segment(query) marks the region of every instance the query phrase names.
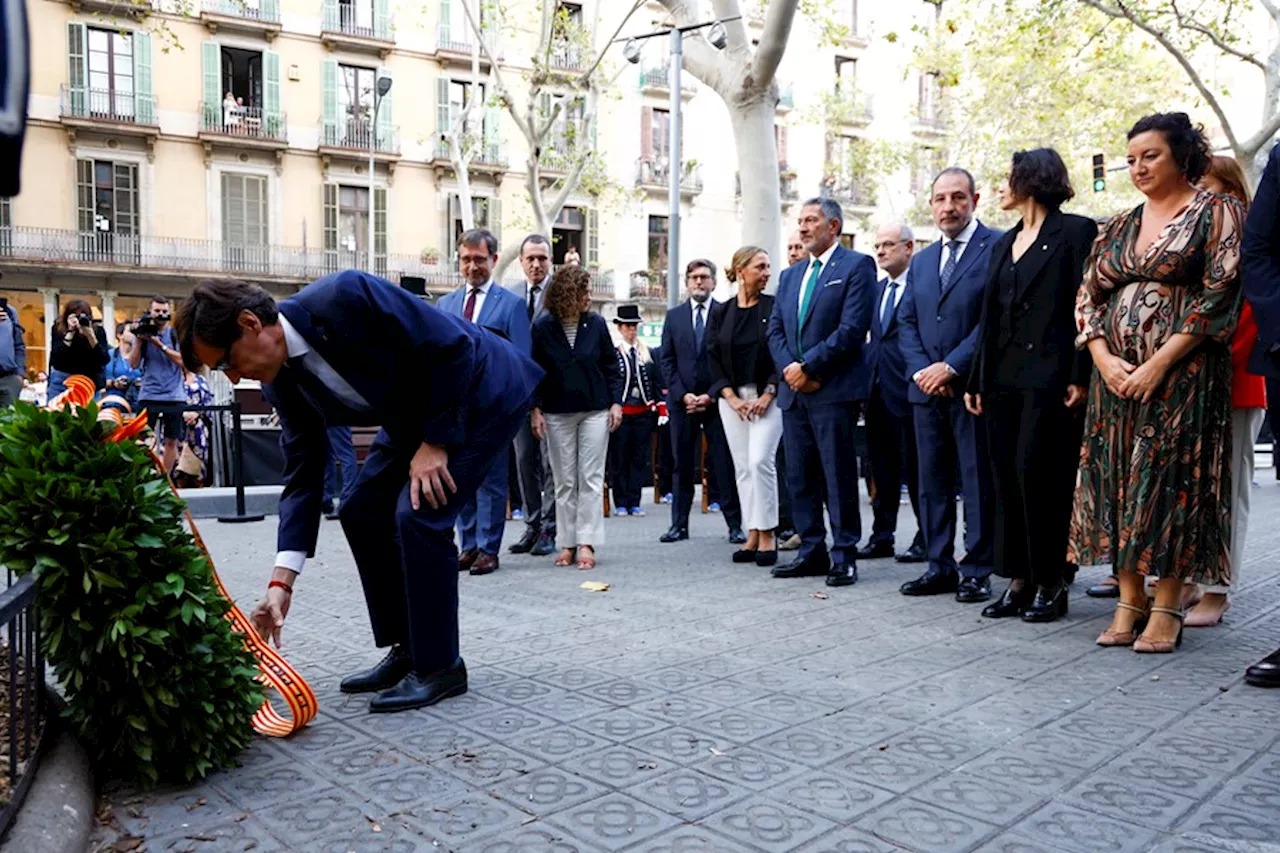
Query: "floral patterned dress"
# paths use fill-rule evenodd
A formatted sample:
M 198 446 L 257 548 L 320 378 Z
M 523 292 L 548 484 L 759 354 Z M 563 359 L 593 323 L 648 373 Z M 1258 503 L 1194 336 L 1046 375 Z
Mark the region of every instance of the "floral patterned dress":
M 1148 403 L 1120 398 L 1109 391 L 1095 366 L 1092 376 L 1071 529 L 1070 559 L 1082 565 L 1111 564 L 1115 570 L 1213 584 L 1229 583 L 1231 414 L 1231 362 L 1229 342 L 1240 312 L 1241 292 L 1238 281 L 1243 207 L 1234 199 L 1202 192 L 1164 228 L 1141 257 L 1135 251 L 1144 206 L 1113 218 L 1096 241 L 1077 300 L 1078 346 L 1105 337 L 1112 353 L 1140 366 L 1174 333 L 1188 333 L 1206 338 L 1170 370 Z

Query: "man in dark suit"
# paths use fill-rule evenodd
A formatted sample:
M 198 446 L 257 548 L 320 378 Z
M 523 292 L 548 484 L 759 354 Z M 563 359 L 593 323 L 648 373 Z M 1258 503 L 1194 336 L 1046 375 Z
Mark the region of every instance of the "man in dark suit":
M 922 576 L 901 586 L 901 593 L 914 596 L 953 593 L 963 603 L 983 602 L 991 597 L 990 576 L 993 566 L 992 486 L 983 422 L 967 411 L 962 400 L 965 383 L 976 352 L 990 250 L 998 236 L 974 217 L 978 196 L 971 173 L 952 166 L 940 172 L 931 189 L 930 207 L 943 239 L 918 252 L 910 263 L 906 291 L 899 309 L 900 343 L 909 379 L 908 396 L 912 405 L 919 461 L 920 507 L 930 566 Z M 958 565 L 954 558 L 956 519 L 957 466 L 963 488 L 966 554 Z
M 441 310 L 499 333 L 525 354 L 531 354 L 532 348 L 529 317 L 520 298 L 492 281 L 492 274 L 498 258 L 498 241 L 492 233 L 484 229 L 473 229 L 462 234 L 458 246 L 459 271 L 467 284 L 443 297 L 438 304 Z M 509 454 L 499 454 L 475 498 L 459 508 L 458 529 L 460 541 L 459 570 L 468 570 L 473 575 L 484 575 L 499 569 L 499 552 L 504 532 L 507 508 Z
M 867 353 L 867 361 L 871 375 L 871 391 L 865 418 L 871 470 L 876 487 L 873 501 L 874 523 L 869 543 L 857 552 L 860 560 L 894 556 L 894 542 L 900 502 L 901 484 L 906 481 L 911 504 L 919 529 L 918 470 L 915 434 L 910 403 L 908 399 L 905 363 L 899 343 L 900 324 L 898 313 L 906 283 L 907 270 L 914 250 L 914 236 L 906 224 L 890 224 L 881 228 L 874 239 L 879 268 L 885 273 L 879 285 L 871 319 L 871 338 Z M 918 529 L 915 539 L 907 551 L 897 556 L 897 561 L 904 563 L 922 562 L 926 559 L 922 531 Z
M 810 199 L 802 207 L 798 226 L 809 257 L 782 271 L 768 332 L 770 349 L 782 381 L 777 402 L 783 413 L 785 452 L 794 523 L 803 543 L 794 562 L 774 569 L 771 574 L 779 579 L 824 574 L 830 587 L 857 583 L 856 550 L 861 530 L 858 502 L 858 465 L 854 437 L 861 404 L 867 399 L 870 378 L 864 353 L 876 280 L 874 262 L 868 256 L 844 248 L 838 243 L 844 221 L 841 206 L 829 199 Z M 833 547 L 828 555 L 823 517 L 823 493 L 833 532 Z
M 517 435 L 515 444 L 518 475 L 526 529 L 521 538 L 508 549 L 513 554 L 530 553 L 535 556 L 549 555 L 554 552 L 556 526 L 554 484 L 546 442 L 533 436 L 530 425 L 526 423 Z M 546 288 L 550 281 L 552 268 L 551 242 L 541 234 L 534 233 L 526 236 L 522 242 L 519 259 L 525 279 L 511 290 L 521 301 L 530 323 L 543 312 Z
M 746 537 L 741 528 L 741 514 L 732 467 L 716 402 L 709 396 L 711 381 L 707 358 L 707 341 L 705 333 L 711 307 L 710 296 L 715 285 L 716 267 L 710 260 L 694 259 L 686 266 L 686 285 L 690 299 L 667 312 L 661 339 L 662 374 L 668 384 L 668 408 L 675 464 L 671 528 L 659 538 L 664 544 L 686 539 L 694 491 L 697 443 L 701 434 L 707 437 L 709 464 L 714 467 L 716 482 L 722 492 L 718 497 L 729 532 L 729 541 L 737 544 L 746 543 Z
M 1258 327 L 1258 336 L 1249 359 L 1248 370 L 1269 380 L 1280 380 L 1280 144 L 1271 149 L 1268 161 L 1248 214 L 1242 240 L 1242 267 L 1241 276 L 1244 295 L 1251 307 Z M 1251 686 L 1280 687 L 1280 649 L 1246 669 L 1245 679 Z M 1279 425 L 1272 423 L 1273 432 Z
M 393 284 L 363 272 L 346 271 L 323 278 L 278 305 L 260 286 L 225 280 L 200 282 L 179 309 L 176 327 L 184 361 L 191 369 L 207 366 L 222 370 L 233 383 L 242 377 L 259 380 L 281 419 L 286 481 L 279 505 L 278 551 L 266 596 L 250 614 L 258 632 L 278 643 L 296 579 L 317 541 L 329 425 L 381 425 L 352 493 L 340 508 L 340 519 L 360 573 L 375 643 L 392 649 L 375 667 L 342 680 L 341 689 L 348 693 L 382 691 L 369 702 L 373 713 L 419 708 L 467 691 L 466 668 L 459 654 L 454 527 L 460 507 L 473 499 L 495 461 L 505 456 L 543 374 L 530 357 L 496 333 L 440 311 Z

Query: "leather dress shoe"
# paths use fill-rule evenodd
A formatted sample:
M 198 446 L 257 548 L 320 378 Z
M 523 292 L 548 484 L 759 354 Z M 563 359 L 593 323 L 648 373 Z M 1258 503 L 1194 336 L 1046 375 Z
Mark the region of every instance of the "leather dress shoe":
M 981 613 L 983 617 L 996 619 L 1020 616 L 1030 601 L 1030 597 L 1025 590 L 1016 590 L 1010 585 L 999 599 L 983 609 Z
M 989 578 L 963 578 L 958 585 L 956 593 L 956 600 L 961 603 L 978 603 L 990 600 L 992 593 Z
M 395 686 L 383 691 L 370 700 L 369 709 L 371 713 L 388 713 L 415 709 L 429 706 L 449 697 L 461 695 L 467 692 L 467 674 L 464 662 L 459 658 L 447 669 L 428 674 L 411 671 Z
M 856 584 L 858 579 L 858 575 L 856 563 L 851 562 L 833 565 L 827 575 L 825 583 L 828 587 L 847 586 Z
M 739 527 L 729 528 L 728 540 L 731 544 L 743 544 L 747 542 L 747 537 L 744 531 Z
M 1246 669 L 1245 680 L 1250 685 L 1262 687 L 1280 687 L 1280 649 Z
M 663 543 L 670 543 L 688 539 L 689 535 L 687 527 L 673 526 L 660 537 L 659 541 Z
M 871 542 L 856 551 L 856 555 L 858 559 L 876 559 L 892 557 L 895 555 L 892 541 L 882 541 L 880 542 Z
M 777 550 L 758 550 L 755 554 L 755 562 L 758 567 L 771 567 L 777 564 Z
M 479 557 L 480 553 L 477 549 L 470 549 L 465 551 L 460 552 L 458 558 L 458 571 L 468 571 Z
M 509 547 L 509 553 L 516 554 L 525 554 L 531 551 L 539 539 L 539 531 L 535 528 L 527 527 L 520 540 Z
M 924 596 L 955 593 L 959 585 L 959 573 L 945 571 L 931 567 L 921 577 L 903 584 L 900 589 L 901 594 L 909 596 Z
M 827 575 L 830 569 L 830 557 L 825 553 L 821 555 L 810 555 L 806 557 L 798 557 L 790 563 L 784 566 L 775 567 L 771 572 L 772 577 L 784 579 Z
M 554 532 L 543 531 L 538 537 L 536 542 L 529 553 L 534 556 L 546 556 L 551 554 L 556 550 L 555 545 L 555 537 Z
M 1120 592 L 1118 583 L 1114 575 L 1107 579 L 1111 582 L 1104 582 L 1092 585 L 1086 589 L 1086 595 L 1095 598 L 1119 598 Z
M 499 559 L 497 555 L 481 552 L 473 564 L 470 568 L 470 574 L 474 576 L 485 575 L 496 571 L 499 567 Z
M 382 660 L 370 669 L 357 673 L 342 680 L 340 684 L 340 692 L 352 694 L 384 690 L 393 687 L 401 681 L 412 669 L 412 659 L 407 649 L 401 645 L 394 645 Z
M 1052 588 L 1038 587 L 1034 597 L 1031 602 L 1024 610 L 1021 618 L 1024 622 L 1033 623 L 1043 623 L 1052 622 L 1067 615 L 1068 611 L 1068 588 L 1065 583 L 1061 583 Z
M 923 563 L 927 561 L 927 554 L 923 545 L 919 543 L 914 543 L 904 552 L 895 557 L 896 562 L 904 564 L 919 563 Z

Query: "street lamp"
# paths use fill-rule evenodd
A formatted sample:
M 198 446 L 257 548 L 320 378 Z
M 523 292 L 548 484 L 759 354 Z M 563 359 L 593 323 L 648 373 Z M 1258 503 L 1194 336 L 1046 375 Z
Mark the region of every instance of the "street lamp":
M 709 28 L 707 40 L 715 49 L 723 49 L 727 43 L 727 33 L 723 25 L 725 21 L 739 20 L 741 15 L 728 18 L 660 30 L 619 40 L 624 41 L 623 56 L 629 63 L 638 64 L 641 58 L 641 40 L 668 35 L 670 40 L 668 84 L 669 88 L 669 111 L 671 119 L 669 126 L 669 198 L 667 293 L 668 308 L 674 308 L 679 304 L 680 288 L 679 242 L 680 238 L 680 183 L 682 168 L 682 110 L 681 79 L 684 33 Z
M 377 116 L 383 99 L 389 92 L 392 86 L 392 78 L 383 76 L 377 78 L 374 89 L 374 103 L 369 134 L 369 159 L 368 163 L 369 199 L 367 238 L 368 271 L 376 275 L 374 246 L 375 192 L 375 160 L 374 156 L 377 144 Z

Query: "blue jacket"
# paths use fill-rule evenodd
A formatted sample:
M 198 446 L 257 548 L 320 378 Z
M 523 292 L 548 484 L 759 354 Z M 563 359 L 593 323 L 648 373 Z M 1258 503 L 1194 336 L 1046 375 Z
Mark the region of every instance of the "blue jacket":
M 906 295 L 904 291 L 899 297 L 898 306 L 887 329 L 881 327 L 881 313 L 880 308 L 888 283 L 888 278 L 877 285 L 871 311 L 870 341 L 866 351 L 866 358 L 870 371 L 872 388 L 879 386 L 885 407 L 893 416 L 906 417 L 910 415 L 907 385 L 909 381 L 900 342 L 902 325 L 901 320 L 901 308 Z
M 705 304 L 704 331 L 701 348 L 698 346 L 694 328 L 694 304 L 688 300 L 667 312 L 662 330 L 660 354 L 662 374 L 668 384 L 668 402 L 678 403 L 688 393 L 697 395 L 708 394 L 712 383 L 707 349 L 709 341 L 706 331 L 709 326 L 711 310 L 715 303 L 709 297 Z
M 931 400 L 909 377 L 937 362 L 945 362 L 959 374 L 952 385 L 958 395 L 963 392 L 976 354 L 991 249 L 1000 235 L 980 223 L 958 262 L 947 290 L 942 292 L 940 274 L 942 240 L 935 242 L 914 256 L 909 266 L 906 290 L 899 308 L 899 321 L 902 326 L 900 344 L 905 361 L 905 372 L 908 382 L 908 398 L 912 403 L 923 404 Z
M 820 275 L 816 292 L 809 302 L 807 319 L 798 338 L 800 291 L 809 267 L 809 260 L 799 261 L 781 273 L 768 332 L 769 346 L 779 374 L 779 407 L 786 411 L 795 403 L 796 397 L 783 378 L 784 369 L 793 362 L 803 361 L 805 373 L 822 384 L 818 391 L 805 395 L 806 403 L 827 404 L 865 400 L 870 394 L 870 372 L 864 353 L 876 287 L 876 266 L 869 256 L 837 246 Z
M 521 416 L 543 374 L 531 358 L 495 333 L 445 313 L 390 282 L 359 271 L 344 271 L 322 278 L 279 305 L 279 309 L 306 341 L 374 410 L 361 420 L 352 419 L 350 410 L 321 410 L 303 391 L 292 372 L 283 369 L 275 382 L 262 388 L 280 416 L 285 464 L 284 487 L 279 506 L 278 550 L 314 552 L 319 522 L 328 445 L 326 427 L 362 422 L 380 425 L 393 445 L 409 455 L 424 442 L 452 449 L 465 444 L 478 424 L 491 419 Z
M 481 305 L 480 314 L 475 320 L 476 324 L 496 331 L 508 339 L 523 353 L 528 354 L 532 352 L 530 324 L 525 305 L 519 297 L 494 282 Z M 469 288 L 464 286 L 442 297 L 438 304 L 439 309 L 458 317 L 464 317 L 466 294 Z
M 1248 372 L 1280 380 L 1280 360 L 1273 351 L 1280 343 L 1280 218 L 1280 145 L 1276 145 L 1271 152 L 1246 220 L 1242 242 L 1242 286 L 1244 295 L 1251 307 L 1258 326 L 1258 336 L 1251 353 L 1248 365 Z
M 581 314 L 573 346 L 569 342 L 559 318 L 545 310 L 535 318 L 533 326 L 533 356 L 546 375 L 538 390 L 538 404 L 545 413 L 561 414 L 600 411 L 622 402 L 624 377 L 619 356 L 612 342 L 607 323 L 599 314 L 588 311 Z
M 7 322 L 0 327 L 0 376 L 6 376 L 15 374 L 24 375 L 26 368 L 26 349 L 23 329 L 18 322 L 18 314 L 12 306 L 7 306 L 4 310 L 7 316 Z

